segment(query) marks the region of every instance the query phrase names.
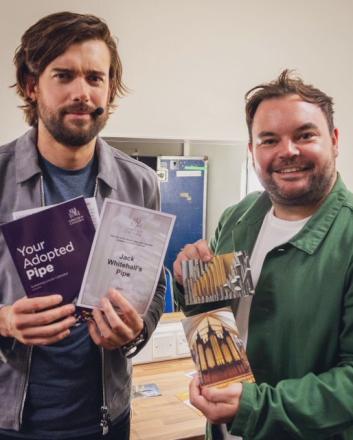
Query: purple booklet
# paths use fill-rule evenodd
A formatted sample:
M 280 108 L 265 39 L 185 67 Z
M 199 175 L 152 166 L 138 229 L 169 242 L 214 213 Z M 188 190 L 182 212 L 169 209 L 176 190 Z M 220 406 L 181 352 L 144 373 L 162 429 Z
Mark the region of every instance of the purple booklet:
M 93 223 L 85 201 L 83 197 L 79 197 L 5 224 L 1 225 L 4 237 L 26 293 L 28 297 L 37 297 L 56 293 L 63 295 L 63 303 L 70 303 L 78 296 L 95 231 Z

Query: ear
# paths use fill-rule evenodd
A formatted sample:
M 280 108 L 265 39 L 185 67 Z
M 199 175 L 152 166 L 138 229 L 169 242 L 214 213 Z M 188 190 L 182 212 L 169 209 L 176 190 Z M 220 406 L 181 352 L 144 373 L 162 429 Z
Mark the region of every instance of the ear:
M 253 167 L 254 165 L 254 151 L 253 147 L 254 148 L 252 143 L 250 141 L 248 144 L 248 150 L 251 156 Z
M 116 95 L 114 93 L 113 88 L 113 84 L 111 78 L 109 78 L 109 83 L 108 94 L 108 98 L 107 102 L 110 104 L 112 104 Z M 116 88 L 115 91 L 116 93 Z
M 335 127 L 331 135 L 332 141 L 334 156 L 337 157 L 339 152 L 338 142 L 339 138 L 339 130 L 336 128 Z
M 31 99 L 33 102 L 37 101 L 37 95 L 38 89 L 37 82 L 34 76 L 32 75 L 28 75 L 28 76 L 26 79 L 26 91 L 27 97 Z

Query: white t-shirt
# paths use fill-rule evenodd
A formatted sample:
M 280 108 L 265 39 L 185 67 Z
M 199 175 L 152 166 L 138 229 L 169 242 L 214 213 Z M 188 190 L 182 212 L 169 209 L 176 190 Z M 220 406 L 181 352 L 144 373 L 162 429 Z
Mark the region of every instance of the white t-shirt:
M 310 217 L 295 221 L 283 220 L 275 217 L 273 206 L 265 217 L 252 252 L 250 260 L 250 264 L 254 287 L 256 287 L 262 269 L 263 263 L 268 252 L 280 245 L 286 243 L 298 233 L 310 218 Z M 252 300 L 252 296 L 248 296 L 240 299 L 236 314 L 236 322 L 240 335 L 246 347 L 248 337 L 248 330 L 249 314 Z M 228 433 L 226 429 L 226 425 L 222 425 L 224 440 L 241 440 L 241 437 L 233 436 Z

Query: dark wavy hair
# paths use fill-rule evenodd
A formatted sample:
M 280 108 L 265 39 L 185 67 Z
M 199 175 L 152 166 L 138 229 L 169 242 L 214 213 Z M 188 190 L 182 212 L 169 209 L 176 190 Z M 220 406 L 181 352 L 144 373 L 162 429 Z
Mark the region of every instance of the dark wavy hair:
M 311 85 L 305 84 L 300 78 L 293 76 L 293 71 L 286 69 L 281 73 L 277 79 L 269 83 L 265 83 L 254 87 L 247 92 L 245 96 L 246 106 L 246 119 L 249 135 L 250 144 L 252 141 L 252 128 L 254 117 L 258 107 L 262 101 L 274 98 L 278 98 L 294 94 L 299 96 L 304 101 L 315 104 L 321 109 L 324 114 L 327 121 L 330 132 L 331 134 L 334 128 L 333 113 L 333 99 L 320 90 Z
M 113 102 L 116 97 L 124 95 L 127 90 L 122 80 L 122 64 L 117 49 L 116 39 L 112 36 L 106 23 L 101 19 L 93 15 L 68 12 L 59 12 L 44 17 L 32 26 L 23 34 L 20 45 L 15 51 L 14 62 L 16 69 L 16 83 L 12 86 L 16 88 L 17 93 L 26 103 L 20 107 L 24 110 L 26 122 L 33 127 L 38 121 L 37 104 L 31 100 L 27 93 L 27 85 L 29 80 L 36 82 L 47 66 L 56 58 L 62 54 L 73 44 L 93 39 L 105 42 L 110 52 L 111 62 L 109 71 L 110 97 L 109 105 L 110 109 L 114 108 Z

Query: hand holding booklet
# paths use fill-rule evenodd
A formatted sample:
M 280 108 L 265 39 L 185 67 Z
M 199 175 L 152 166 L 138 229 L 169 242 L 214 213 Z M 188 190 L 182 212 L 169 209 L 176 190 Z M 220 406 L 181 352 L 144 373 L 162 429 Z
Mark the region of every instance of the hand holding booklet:
M 109 199 L 105 199 L 103 206 L 99 225 L 93 243 L 77 303 L 80 307 L 91 308 L 99 307 L 100 299 L 105 296 L 110 288 L 118 289 L 129 302 L 134 306 L 138 313 L 142 315 L 146 312 L 154 294 L 159 278 L 168 244 L 174 223 L 175 216 Z
M 171 215 L 109 199 L 105 199 L 98 228 L 95 235 L 95 226 L 98 212 L 94 200 L 80 197 L 56 205 L 28 210 L 15 213 L 16 220 L 0 226 L 27 296 L 32 297 L 54 294 L 62 294 L 64 303 L 76 301 L 79 293 L 77 317 L 80 321 L 90 317 L 90 310 L 99 306 L 100 299 L 107 294 L 110 287 L 118 289 L 137 310 L 141 315 L 146 311 L 151 301 L 158 282 L 175 217 Z

